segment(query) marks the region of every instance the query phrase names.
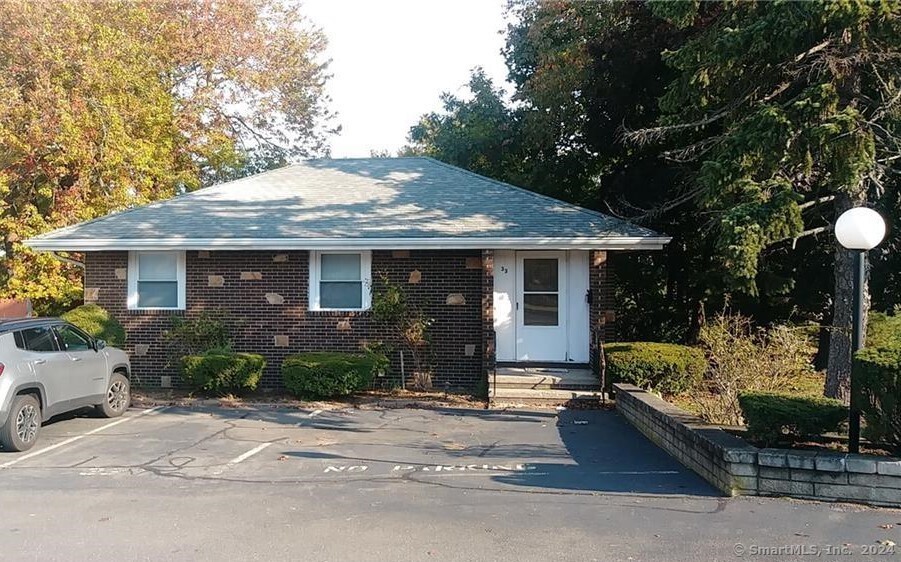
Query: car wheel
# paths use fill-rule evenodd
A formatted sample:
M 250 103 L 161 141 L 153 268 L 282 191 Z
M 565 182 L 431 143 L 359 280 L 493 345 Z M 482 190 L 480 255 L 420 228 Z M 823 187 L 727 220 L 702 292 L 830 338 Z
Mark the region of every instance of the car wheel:
M 32 394 L 25 394 L 16 397 L 13 402 L 7 422 L 0 430 L 0 443 L 6 450 L 15 451 L 25 451 L 31 448 L 37 440 L 41 426 L 41 413 L 39 401 Z
M 130 383 L 126 377 L 119 373 L 115 373 L 111 376 L 104 402 L 97 406 L 98 412 L 103 416 L 109 418 L 121 416 L 126 411 L 130 404 L 131 399 L 130 392 Z

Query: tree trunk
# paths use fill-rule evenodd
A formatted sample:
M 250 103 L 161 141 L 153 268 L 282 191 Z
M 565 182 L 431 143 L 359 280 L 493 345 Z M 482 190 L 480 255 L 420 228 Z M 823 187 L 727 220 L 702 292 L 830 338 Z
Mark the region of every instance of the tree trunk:
M 836 242 L 834 273 L 835 286 L 833 304 L 834 308 L 831 329 L 827 373 L 824 393 L 827 397 L 836 398 L 848 403 L 850 399 L 850 378 L 852 361 L 851 342 L 853 310 L 855 269 L 853 252 L 844 248 Z M 863 205 L 866 201 L 865 192 L 861 191 L 858 195 L 838 194 L 835 200 L 835 218 L 849 208 Z M 869 307 L 869 292 L 865 284 L 864 289 L 864 312 L 861 339 L 862 344 L 866 333 L 866 320 Z

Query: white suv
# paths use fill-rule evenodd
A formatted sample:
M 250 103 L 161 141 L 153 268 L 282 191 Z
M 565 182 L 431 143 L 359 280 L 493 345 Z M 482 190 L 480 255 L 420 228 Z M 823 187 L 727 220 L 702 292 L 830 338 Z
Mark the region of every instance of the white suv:
M 6 450 L 23 451 L 32 447 L 37 440 L 42 421 L 59 414 L 93 405 L 104 417 L 115 417 L 124 413 L 130 404 L 130 364 L 127 354 L 119 349 L 107 346 L 103 340 L 95 339 L 73 325 L 57 318 L 43 318 L 5 321 L 0 322 L 0 444 Z

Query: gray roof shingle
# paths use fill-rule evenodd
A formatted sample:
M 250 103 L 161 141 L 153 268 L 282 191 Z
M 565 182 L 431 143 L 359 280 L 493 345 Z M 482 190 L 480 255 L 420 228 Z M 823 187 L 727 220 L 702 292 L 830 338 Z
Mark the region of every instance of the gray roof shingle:
M 595 247 L 619 243 L 637 247 L 661 247 L 669 239 L 641 226 L 511 186 L 426 157 L 309 160 L 53 231 L 25 242 L 36 249 L 57 250 L 119 249 L 129 247 L 220 247 L 232 244 L 260 247 L 309 247 L 315 243 L 341 244 L 398 247 L 409 241 L 410 248 L 440 243 L 444 247 L 515 246 L 517 240 L 534 245 L 540 240 L 556 241 L 570 248 L 580 244 Z

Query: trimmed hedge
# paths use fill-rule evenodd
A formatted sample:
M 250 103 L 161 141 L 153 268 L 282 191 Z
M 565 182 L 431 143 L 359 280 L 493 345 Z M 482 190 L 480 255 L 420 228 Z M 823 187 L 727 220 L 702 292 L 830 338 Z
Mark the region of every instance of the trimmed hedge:
M 221 350 L 214 350 L 203 354 L 186 356 L 182 358 L 182 380 L 195 390 L 219 394 L 236 393 L 256 390 L 266 364 L 262 355 L 247 353 L 238 353 Z
M 707 369 L 708 363 L 702 350 L 695 348 L 674 344 L 647 342 L 610 343 L 604 346 L 606 360 L 608 385 L 618 382 L 629 383 L 664 394 L 671 395 L 686 391 L 699 383 Z
M 376 373 L 386 367 L 387 359 L 382 355 L 372 353 L 366 354 L 357 354 L 330 352 L 315 352 L 294 355 L 287 357 L 282 364 L 282 375 L 285 386 L 291 393 L 300 398 L 327 398 L 348 395 L 368 387 Z
M 897 315 L 892 316 L 877 312 L 873 312 L 868 315 L 866 348 L 901 349 L 901 316 Z
M 864 434 L 869 440 L 889 445 L 901 454 L 901 349 L 866 348 L 856 353 L 852 372 L 858 392 L 857 398 L 865 423 Z
M 769 444 L 784 440 L 787 435 L 799 437 L 817 436 L 827 432 L 837 431 L 840 425 L 848 416 L 848 407 L 840 401 L 821 397 L 805 397 L 773 392 L 746 392 L 739 394 L 738 399 L 746 425 L 749 437 Z
M 62 314 L 62 319 L 78 327 L 97 339 L 102 339 L 110 345 L 120 347 L 124 344 L 126 337 L 125 328 L 103 308 L 94 304 L 85 304 Z

